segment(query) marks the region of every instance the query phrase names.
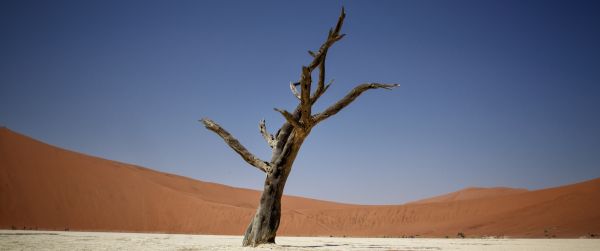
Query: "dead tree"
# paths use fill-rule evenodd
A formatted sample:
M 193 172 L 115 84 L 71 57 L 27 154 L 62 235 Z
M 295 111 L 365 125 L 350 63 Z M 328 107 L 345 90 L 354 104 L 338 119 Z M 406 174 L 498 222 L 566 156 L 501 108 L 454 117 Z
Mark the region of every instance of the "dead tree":
M 272 156 L 270 161 L 261 160 L 247 150 L 236 138 L 215 122 L 207 118 L 201 120 L 205 127 L 219 135 L 223 140 L 249 164 L 266 173 L 264 188 L 257 211 L 246 230 L 242 246 L 255 246 L 267 243 L 274 243 L 281 216 L 281 200 L 285 184 L 295 159 L 305 138 L 309 135 L 311 129 L 319 123 L 336 114 L 351 103 L 364 92 L 371 89 L 391 89 L 400 85 L 397 84 L 365 83 L 357 86 L 344 97 L 320 113 L 312 113 L 312 106 L 330 87 L 331 81 L 325 85 L 325 62 L 328 50 L 334 44 L 342 39 L 345 35 L 340 33 L 345 16 L 343 7 L 335 28 L 330 29 L 326 40 L 317 52 L 307 51 L 313 58 L 311 64 L 302 67 L 301 74 L 299 82 L 289 84 L 293 95 L 300 101 L 293 112 L 275 108 L 284 117 L 286 121 L 274 135 L 268 132 L 264 120 L 260 121 L 259 126 L 260 132 L 272 150 Z M 312 93 L 311 88 L 312 81 L 311 73 L 318 68 L 317 88 Z M 300 85 L 300 91 L 296 87 Z

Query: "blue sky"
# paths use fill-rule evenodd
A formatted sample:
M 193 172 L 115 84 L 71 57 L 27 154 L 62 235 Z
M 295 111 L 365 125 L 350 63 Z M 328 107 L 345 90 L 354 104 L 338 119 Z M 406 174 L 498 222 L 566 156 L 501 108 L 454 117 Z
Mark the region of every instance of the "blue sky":
M 296 2 L 204 1 L 1 1 L 0 14 L 0 124 L 43 141 L 72 150 L 203 180 L 241 187 L 262 189 L 264 175 L 246 164 L 217 137 L 196 121 L 207 116 L 220 123 L 258 156 L 269 160 L 270 151 L 258 132 L 258 121 L 264 117 L 270 130 L 276 130 L 284 121 L 272 108 L 294 109 L 296 102 L 287 84 L 299 78 L 301 66 L 310 62 L 309 49 L 316 50 L 336 20 L 343 4 L 348 15 L 343 30 L 348 35 L 328 52 L 327 77 L 336 81 L 313 110 L 321 110 L 340 98 L 356 84 L 373 81 L 402 84 L 395 91 L 372 90 L 338 114 L 314 128 L 299 155 L 287 185 L 285 193 L 329 200 L 367 204 L 395 204 L 473 186 L 505 186 L 538 189 L 600 177 L 600 18 L 597 4 L 591 1 L 307 1 Z

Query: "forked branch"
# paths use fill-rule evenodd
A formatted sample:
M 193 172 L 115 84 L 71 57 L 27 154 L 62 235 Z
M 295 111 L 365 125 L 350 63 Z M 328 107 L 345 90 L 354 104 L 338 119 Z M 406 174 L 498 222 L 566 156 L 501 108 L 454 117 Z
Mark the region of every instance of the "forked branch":
M 326 40 L 321 46 L 317 53 L 309 51 L 309 55 L 313 56 L 313 61 L 308 65 L 309 75 L 318 65 L 319 69 L 319 74 L 318 78 L 317 87 L 314 93 L 310 97 L 310 105 L 314 104 L 322 95 L 326 91 L 328 86 L 325 85 L 325 63 L 328 50 L 332 45 L 343 38 L 346 34 L 340 34 L 341 29 L 345 18 L 345 11 L 343 7 L 337 22 L 334 28 L 330 29 Z M 303 77 L 305 74 L 303 71 Z
M 214 132 L 222 138 L 225 142 L 228 145 L 243 158 L 246 162 L 264 172 L 268 172 L 270 168 L 269 163 L 262 160 L 256 157 L 251 153 L 234 137 L 228 132 L 219 125 L 213 121 L 206 118 L 200 120 L 204 125 L 208 129 Z
M 345 10 L 343 7 L 335 27 L 329 30 L 328 36 L 326 42 L 322 44 L 318 52 L 316 53 L 309 51 L 309 52 L 314 58 L 310 65 L 309 63 L 308 69 L 309 68 L 311 72 L 323 61 L 328 49 L 336 42 L 342 39 L 346 35 L 339 33 L 343 25 L 344 20 L 346 15 L 345 14 Z
M 321 113 L 317 114 L 313 117 L 314 125 L 336 114 L 355 100 L 359 96 L 364 92 L 370 89 L 377 89 L 381 88 L 390 90 L 394 88 L 399 86 L 399 84 L 390 84 L 370 83 L 366 83 L 357 86 L 353 89 L 344 97 L 331 106 L 326 109 Z

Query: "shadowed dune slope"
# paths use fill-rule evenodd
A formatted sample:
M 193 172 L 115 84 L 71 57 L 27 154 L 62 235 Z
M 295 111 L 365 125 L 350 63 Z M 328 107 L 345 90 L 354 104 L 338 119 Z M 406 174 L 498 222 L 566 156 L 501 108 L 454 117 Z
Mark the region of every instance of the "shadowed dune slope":
M 190 179 L 136 166 L 89 156 L 51 146 L 11 131 L 0 127 L 0 228 L 112 231 L 228 234 L 241 235 L 254 212 L 260 192 Z M 345 204 L 288 196 L 284 197 L 282 220 L 279 233 L 284 235 L 387 236 L 454 236 L 461 231 L 468 236 L 501 235 L 520 237 L 542 237 L 546 236 L 575 237 L 600 232 L 600 178 L 562 187 L 531 191 L 507 188 L 469 189 L 403 205 L 387 206 L 366 206 Z

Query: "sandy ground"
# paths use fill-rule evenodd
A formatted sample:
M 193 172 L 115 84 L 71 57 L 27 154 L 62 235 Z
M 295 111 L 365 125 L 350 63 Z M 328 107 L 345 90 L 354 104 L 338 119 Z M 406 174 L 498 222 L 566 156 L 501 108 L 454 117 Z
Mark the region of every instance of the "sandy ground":
M 532 251 L 537 250 L 600 250 L 600 239 L 438 239 L 370 238 L 341 238 L 319 237 L 277 237 L 277 245 L 268 245 L 255 248 L 244 248 L 240 247 L 242 236 L 202 235 L 165 234 L 120 233 L 94 232 L 26 231 L 18 230 L 0 230 L 0 250 L 409 250 L 413 251 L 422 250 L 524 250 Z

